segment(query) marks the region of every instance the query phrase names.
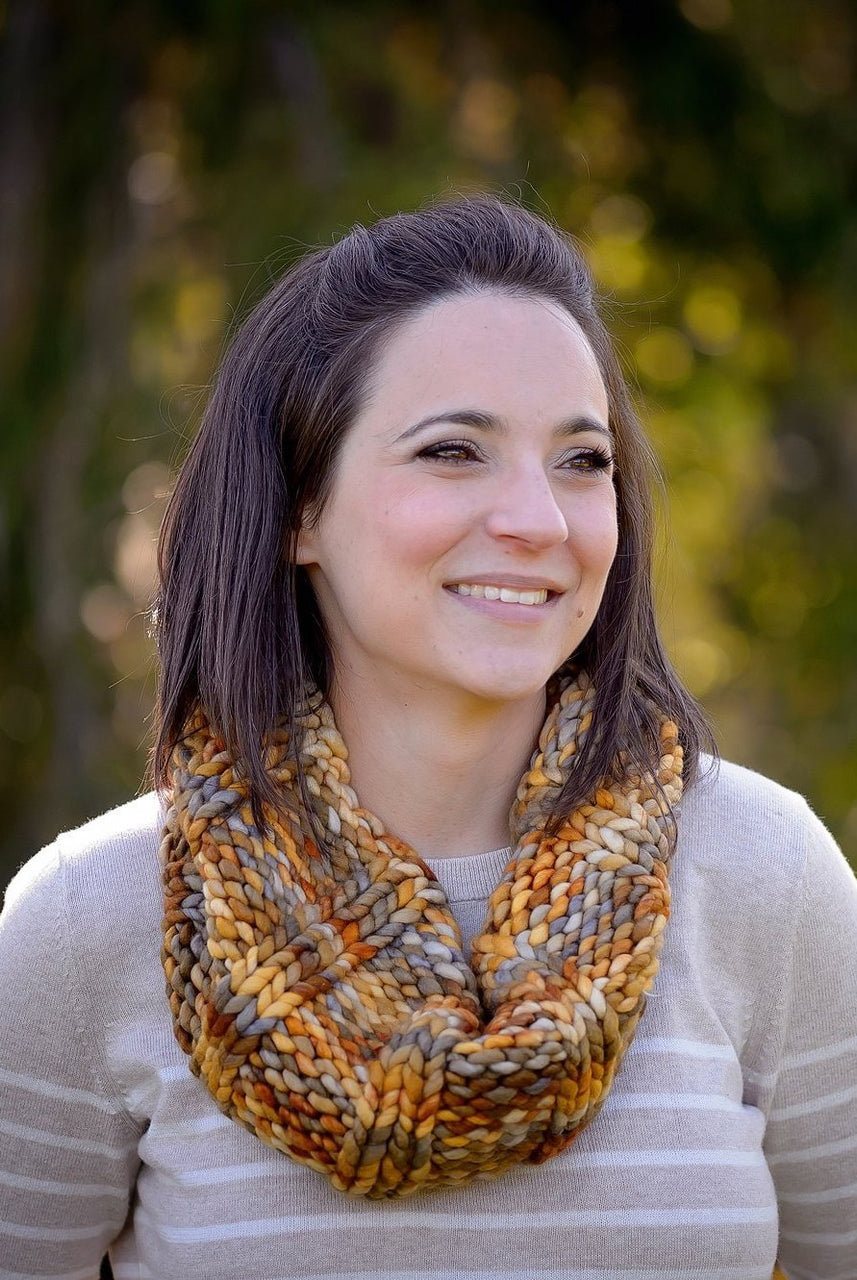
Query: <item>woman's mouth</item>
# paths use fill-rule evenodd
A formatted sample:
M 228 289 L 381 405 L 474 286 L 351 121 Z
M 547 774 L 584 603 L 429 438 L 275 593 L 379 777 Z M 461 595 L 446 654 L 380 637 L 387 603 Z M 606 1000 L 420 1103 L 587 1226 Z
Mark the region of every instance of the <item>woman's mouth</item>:
M 515 587 L 490 584 L 460 582 L 449 584 L 448 589 L 456 594 L 473 598 L 528 606 L 545 604 L 550 596 L 555 594 L 547 588 L 520 589 Z

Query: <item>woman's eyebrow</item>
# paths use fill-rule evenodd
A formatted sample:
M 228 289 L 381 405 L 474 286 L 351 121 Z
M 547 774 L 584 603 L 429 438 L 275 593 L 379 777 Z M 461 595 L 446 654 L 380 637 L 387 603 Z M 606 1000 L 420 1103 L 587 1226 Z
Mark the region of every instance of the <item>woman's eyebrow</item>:
M 409 439 L 428 427 L 442 423 L 456 424 L 502 435 L 508 431 L 508 425 L 505 420 L 490 413 L 474 409 L 457 409 L 434 414 L 422 419 L 408 428 L 394 440 L 394 444 Z M 612 433 L 606 425 L 598 419 L 584 414 L 560 421 L 554 428 L 554 436 L 567 437 L 590 431 L 602 434 L 612 443 L 613 439 Z

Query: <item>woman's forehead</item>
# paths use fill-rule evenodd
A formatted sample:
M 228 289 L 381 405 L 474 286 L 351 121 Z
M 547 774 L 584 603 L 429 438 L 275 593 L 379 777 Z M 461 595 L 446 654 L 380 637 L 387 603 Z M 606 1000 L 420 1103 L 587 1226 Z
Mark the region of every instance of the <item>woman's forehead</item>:
M 564 308 L 549 299 L 484 291 L 441 298 L 398 325 L 380 351 L 367 381 L 367 408 L 397 416 L 419 404 L 428 412 L 466 403 L 501 417 L 515 416 L 517 404 L 527 413 L 532 413 L 534 396 L 547 412 L 562 416 L 572 412 L 590 411 L 607 419 L 607 396 L 595 355 L 579 324 Z

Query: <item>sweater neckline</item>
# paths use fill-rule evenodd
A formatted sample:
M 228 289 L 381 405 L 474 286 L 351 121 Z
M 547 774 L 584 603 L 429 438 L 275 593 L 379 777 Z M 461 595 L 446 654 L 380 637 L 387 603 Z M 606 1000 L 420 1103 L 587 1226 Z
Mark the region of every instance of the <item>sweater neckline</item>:
M 472 855 L 421 859 L 438 880 L 449 899 L 458 901 L 470 899 L 485 898 L 494 890 L 513 855 L 511 846 Z

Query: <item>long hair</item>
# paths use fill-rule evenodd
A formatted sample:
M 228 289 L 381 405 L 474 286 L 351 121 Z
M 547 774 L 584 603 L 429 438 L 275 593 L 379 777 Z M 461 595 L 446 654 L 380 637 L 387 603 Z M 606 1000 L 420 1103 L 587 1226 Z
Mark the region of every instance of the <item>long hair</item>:
M 354 228 L 334 246 L 310 252 L 285 274 L 242 324 L 221 366 L 198 433 L 182 467 L 164 519 L 158 550 L 160 585 L 155 612 L 160 671 L 151 772 L 155 786 L 168 789 L 171 753 L 194 709 L 201 704 L 249 788 L 254 815 L 283 803 L 263 761 L 265 739 L 283 721 L 293 735 L 310 688 L 328 692 L 333 668 L 330 643 L 305 571 L 294 564 L 298 531 L 324 507 L 342 441 L 356 415 L 380 347 L 405 320 L 442 297 L 485 290 L 552 300 L 574 317 L 591 345 L 607 392 L 610 426 L 614 434 L 618 548 L 594 623 L 570 660 L 588 670 L 597 690 L 592 729 L 580 750 L 550 818 L 559 821 L 617 767 L 631 773 L 658 772 L 658 709 L 679 724 L 689 780 L 696 773 L 700 748 L 712 746 L 706 719 L 667 661 L 656 627 L 651 578 L 653 461 L 597 303 L 589 271 L 571 238 L 543 218 L 491 195 L 453 199 Z

